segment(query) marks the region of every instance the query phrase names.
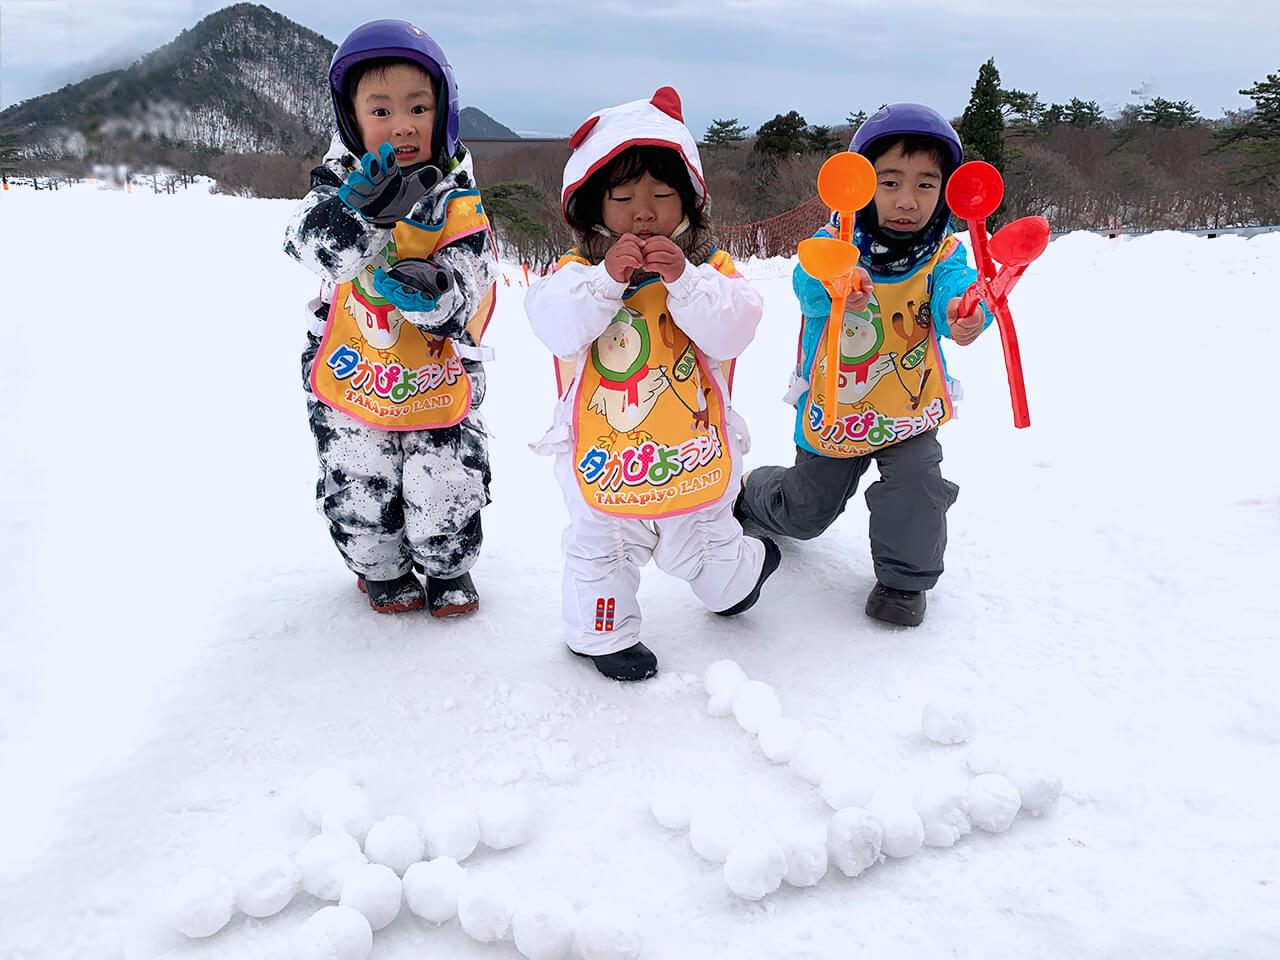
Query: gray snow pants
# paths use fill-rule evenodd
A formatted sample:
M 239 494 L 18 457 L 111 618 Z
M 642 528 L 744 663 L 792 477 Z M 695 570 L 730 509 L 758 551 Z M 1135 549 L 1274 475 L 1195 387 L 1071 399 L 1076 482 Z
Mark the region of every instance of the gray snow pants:
M 942 451 L 935 429 L 862 457 L 841 459 L 822 456 L 798 447 L 793 467 L 765 466 L 750 470 L 736 510 L 744 521 L 751 521 L 766 532 L 801 539 L 812 539 L 828 528 L 844 510 L 873 457 L 876 461 L 881 477 L 866 490 L 865 497 L 870 513 L 869 532 L 875 576 L 886 587 L 902 590 L 927 590 L 935 586 L 943 571 L 943 557 L 947 539 L 946 512 L 958 495 L 958 486 L 941 476 Z
M 352 572 L 369 580 L 392 580 L 408 572 L 415 563 L 430 577 L 452 578 L 470 570 L 478 556 L 482 540 L 480 509 L 489 502 L 490 472 L 486 436 L 480 415 L 474 407 L 459 425 L 429 430 L 391 431 L 375 429 L 318 401 L 310 391 L 309 374 L 320 338 L 311 336 L 301 361 L 310 423 L 321 468 L 316 490 L 317 502 L 327 519 L 333 541 Z M 483 373 L 476 377 L 471 370 L 474 404 L 483 395 Z

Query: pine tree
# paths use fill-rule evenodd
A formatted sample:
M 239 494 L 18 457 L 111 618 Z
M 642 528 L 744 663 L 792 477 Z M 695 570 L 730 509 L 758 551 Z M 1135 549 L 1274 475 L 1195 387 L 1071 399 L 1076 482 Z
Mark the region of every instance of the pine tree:
M 757 138 L 753 149 L 757 153 L 778 157 L 806 152 L 809 148 L 809 142 L 806 136 L 807 124 L 803 116 L 793 110 L 785 115 L 780 114 L 760 126 L 757 132 Z
M 830 127 L 819 125 L 815 125 L 805 130 L 805 136 L 811 151 L 817 153 L 827 155 L 840 151 L 842 147 L 841 143 L 832 132 Z
M 739 123 L 737 117 L 728 119 L 713 119 L 704 136 L 704 145 L 715 148 L 744 140 L 748 129 L 745 125 Z
M 1269 74 L 1266 79 L 1238 92 L 1254 101 L 1254 109 L 1241 124 L 1235 125 L 1219 134 L 1219 150 L 1225 149 L 1238 153 L 1247 160 L 1241 185 L 1255 187 L 1273 182 L 1280 177 L 1280 74 Z
M 982 159 L 1002 171 L 1004 164 L 1003 133 L 1004 120 L 1001 108 L 1000 76 L 992 58 L 980 67 L 971 95 L 970 101 L 965 110 L 958 129 L 968 159 Z

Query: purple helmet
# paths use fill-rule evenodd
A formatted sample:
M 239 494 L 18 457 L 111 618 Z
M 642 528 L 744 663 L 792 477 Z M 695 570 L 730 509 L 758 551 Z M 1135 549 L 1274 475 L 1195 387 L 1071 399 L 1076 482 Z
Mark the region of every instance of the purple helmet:
M 961 164 L 963 157 L 963 149 L 959 136 L 947 120 L 932 108 L 917 103 L 896 103 L 883 107 L 858 127 L 849 145 L 849 151 L 864 154 L 870 145 L 880 138 L 913 134 L 931 137 L 945 144 L 953 170 Z
M 336 121 L 343 143 L 357 155 L 363 154 L 364 150 L 352 110 L 347 80 L 349 72 L 359 63 L 373 59 L 392 58 L 404 59 L 420 65 L 437 83 L 437 100 L 448 104 L 445 110 L 438 101 L 431 147 L 439 160 L 447 160 L 456 154 L 459 125 L 459 107 L 457 87 L 452 69 L 440 46 L 421 29 L 403 20 L 384 19 L 367 22 L 351 32 L 335 52 L 329 71 L 330 88 Z

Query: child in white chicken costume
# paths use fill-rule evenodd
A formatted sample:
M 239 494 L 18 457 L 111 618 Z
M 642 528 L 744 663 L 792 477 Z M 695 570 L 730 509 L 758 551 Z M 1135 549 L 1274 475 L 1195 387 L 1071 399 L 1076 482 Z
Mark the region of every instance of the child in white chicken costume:
M 705 607 L 724 616 L 742 613 L 756 602 L 765 579 L 778 567 L 779 550 L 770 539 L 745 537 L 732 511 L 747 442 L 745 425 L 729 405 L 731 361 L 749 345 L 761 316 L 761 299 L 714 244 L 700 159 L 674 90 L 665 86 L 652 97 L 601 110 L 586 121 L 568 142 L 573 151 L 564 171 L 562 208 L 579 244 L 560 259 L 554 272 L 531 286 L 524 303 L 535 333 L 556 356 L 560 396 L 553 426 L 534 450 L 556 456 L 555 467 L 571 519 L 564 535 L 563 612 L 566 644 L 614 680 L 640 680 L 655 674 L 658 660 L 640 639 L 641 613 L 636 597 L 641 567 L 651 558 L 666 572 L 685 580 Z

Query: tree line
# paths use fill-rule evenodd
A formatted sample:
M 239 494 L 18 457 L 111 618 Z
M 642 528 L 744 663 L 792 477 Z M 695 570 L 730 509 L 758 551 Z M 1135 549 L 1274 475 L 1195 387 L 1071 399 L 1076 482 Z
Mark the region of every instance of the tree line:
M 953 120 L 970 159 L 985 159 L 1003 172 L 1006 198 L 994 221 L 1030 215 L 1046 215 L 1055 230 L 1118 228 L 1133 231 L 1280 223 L 1280 74 L 1271 74 L 1240 91 L 1254 106 L 1208 121 L 1187 101 L 1144 95 L 1109 118 L 1096 101 L 1073 98 L 1064 103 L 1044 103 L 1035 92 L 1003 87 L 994 59 L 981 64 L 964 115 Z M 810 125 L 797 110 L 780 113 L 752 132 L 736 118 L 716 118 L 705 131 L 701 146 L 715 222 L 730 224 L 754 223 L 787 211 L 814 197 L 817 171 L 827 156 L 844 148 L 867 110 L 850 110 L 843 125 Z M 559 193 L 566 148 L 528 145 L 477 162 L 477 172 L 497 234 L 508 254 L 532 265 L 547 265 L 572 241 L 559 213 Z M 149 144 L 148 165 L 212 176 L 225 191 L 264 197 L 301 196 L 306 190 L 306 173 L 319 158 L 265 154 L 220 154 L 165 144 Z M 10 178 L 50 173 L 49 164 L 19 155 L 12 142 L 0 137 L 0 173 Z

